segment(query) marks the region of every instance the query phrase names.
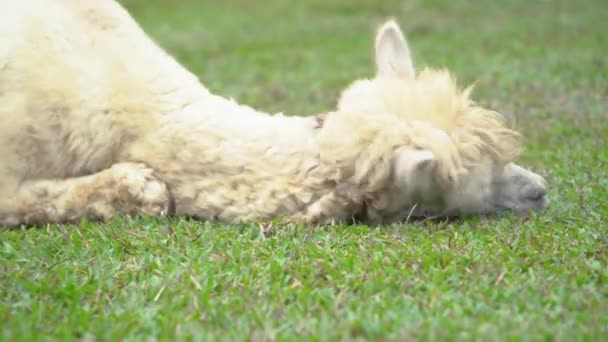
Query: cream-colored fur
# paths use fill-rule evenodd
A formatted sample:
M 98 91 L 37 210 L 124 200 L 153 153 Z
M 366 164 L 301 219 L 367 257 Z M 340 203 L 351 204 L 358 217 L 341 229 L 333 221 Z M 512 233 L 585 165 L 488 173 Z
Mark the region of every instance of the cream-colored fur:
M 433 214 L 451 215 L 492 213 L 504 210 L 520 212 L 544 207 L 545 184 L 543 178 L 512 163 L 519 150 L 518 134 L 504 125 L 501 115 L 476 106 L 469 98 L 469 90 L 460 90 L 447 72 L 431 70 L 416 73 L 405 38 L 393 20 L 380 27 L 376 39 L 377 76 L 355 82 L 343 93 L 336 110 L 328 113 L 321 128 L 315 118 L 266 114 L 211 93 L 194 76 L 154 43 L 115 0 L 0 0 L 0 158 L 0 224 L 8 226 L 68 222 L 83 218 L 106 219 L 116 214 L 183 215 L 227 222 L 270 219 L 280 216 L 307 224 L 359 218 L 369 222 L 388 222 L 414 215 Z

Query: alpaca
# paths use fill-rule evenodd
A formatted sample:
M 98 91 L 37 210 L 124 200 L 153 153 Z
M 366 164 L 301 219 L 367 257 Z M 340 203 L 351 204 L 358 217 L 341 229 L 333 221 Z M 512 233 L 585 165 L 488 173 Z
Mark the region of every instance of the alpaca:
M 278 218 L 304 224 L 321 224 L 349 220 L 371 223 L 388 223 L 425 215 L 450 216 L 494 214 L 504 212 L 524 213 L 545 208 L 546 181 L 539 175 L 512 162 L 521 149 L 520 134 L 506 126 L 501 114 L 477 106 L 470 98 L 470 88 L 460 89 L 447 71 L 430 69 L 415 71 L 404 34 L 393 19 L 378 28 L 375 40 L 376 76 L 356 81 L 344 90 L 335 108 L 322 118 L 268 114 L 212 93 L 145 33 L 122 5 L 113 0 L 25 0 L 0 2 L 0 46 L 0 224 L 6 226 L 58 224 L 87 219 L 104 221 L 115 215 L 185 216 L 228 223 Z

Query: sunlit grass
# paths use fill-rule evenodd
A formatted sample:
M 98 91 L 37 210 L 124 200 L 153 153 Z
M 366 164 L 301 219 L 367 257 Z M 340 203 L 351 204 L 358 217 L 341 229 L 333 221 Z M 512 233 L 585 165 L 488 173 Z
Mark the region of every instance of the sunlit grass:
M 0 231 L 0 335 L 6 340 L 21 340 L 89 338 L 107 340 L 156 338 L 160 339 L 289 340 L 298 337 L 326 340 L 361 338 L 371 340 L 438 339 L 452 340 L 529 338 L 563 340 L 597 340 L 608 333 L 608 237 L 606 226 L 608 191 L 608 124 L 608 41 L 605 22 L 608 12 L 605 1 L 381 1 L 205 1 L 125 0 L 135 17 L 157 41 L 197 74 L 211 90 L 265 110 L 296 115 L 315 114 L 332 108 L 341 89 L 356 78 L 372 76 L 372 32 L 385 17 L 396 17 L 408 35 L 417 66 L 449 67 L 464 85 L 475 81 L 477 100 L 514 118 L 526 137 L 526 149 L 519 161 L 543 174 L 550 181 L 550 208 L 529 218 L 474 218 L 451 222 L 431 222 L 389 226 L 275 227 L 263 235 L 255 225 L 226 226 L 187 220 L 117 219 L 108 223 Z

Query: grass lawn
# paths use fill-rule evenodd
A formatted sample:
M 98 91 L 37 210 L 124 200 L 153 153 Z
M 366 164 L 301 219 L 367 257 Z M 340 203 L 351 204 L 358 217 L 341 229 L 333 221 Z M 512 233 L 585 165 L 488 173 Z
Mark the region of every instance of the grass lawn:
M 123 0 L 139 22 L 161 44 L 198 75 L 211 90 L 268 111 L 299 115 L 319 113 L 332 108 L 341 89 L 356 78 L 373 76 L 372 43 L 374 28 L 387 17 L 395 16 L 407 33 L 417 66 L 449 67 L 463 84 L 477 83 L 475 99 L 515 119 L 526 136 L 527 148 L 519 161 L 544 175 L 550 183 L 550 207 L 533 217 L 470 218 L 452 222 L 423 222 L 392 226 L 278 227 L 263 235 L 256 225 L 228 226 L 185 220 L 117 219 L 104 225 L 84 222 L 78 225 L 0 231 L 0 339 L 8 341 L 51 340 L 134 340 L 153 339 L 290 340 L 296 337 L 332 341 L 345 339 L 386 340 L 599 340 L 608 336 L 608 138 L 608 3 L 604 0 L 541 1 L 335 0 L 196 1 Z

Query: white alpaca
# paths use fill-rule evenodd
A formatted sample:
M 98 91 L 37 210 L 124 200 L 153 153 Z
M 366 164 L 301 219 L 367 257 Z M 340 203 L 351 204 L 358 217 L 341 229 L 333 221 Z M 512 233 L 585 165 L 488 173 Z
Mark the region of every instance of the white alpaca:
M 84 218 L 105 220 L 115 214 L 182 215 L 226 222 L 272 219 L 282 215 L 288 220 L 312 224 L 356 218 L 372 223 L 384 223 L 424 214 L 441 215 L 486 214 L 504 211 L 523 212 L 544 208 L 546 185 L 542 177 L 511 162 L 518 152 L 518 133 L 505 127 L 499 114 L 480 108 L 469 100 L 469 90 L 460 91 L 447 72 L 428 70 L 415 73 L 406 41 L 395 22 L 389 21 L 379 29 L 376 39 L 377 74 L 373 79 L 356 81 L 343 93 L 336 110 L 328 113 L 321 128 L 314 117 L 290 117 L 266 114 L 210 93 L 198 80 L 151 40 L 120 5 L 112 0 L 1 0 L 0 5 L 0 223 L 5 226 L 69 222 Z

